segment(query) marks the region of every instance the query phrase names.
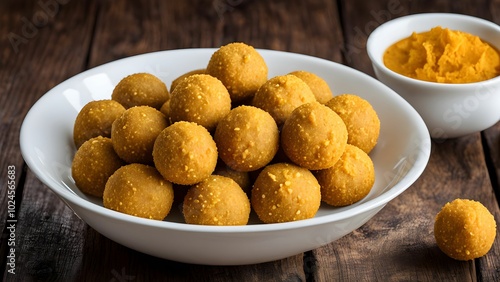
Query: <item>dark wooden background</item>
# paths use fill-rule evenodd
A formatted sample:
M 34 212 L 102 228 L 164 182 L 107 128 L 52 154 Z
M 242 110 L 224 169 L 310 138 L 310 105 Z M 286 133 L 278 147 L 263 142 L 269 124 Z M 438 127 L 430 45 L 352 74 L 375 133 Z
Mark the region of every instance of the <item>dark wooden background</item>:
M 26 1 L 2 0 L 0 4 L 0 227 L 3 231 L 0 244 L 0 268 L 5 281 L 300 281 L 500 281 L 500 247 L 498 236 L 491 251 L 482 258 L 466 262 L 455 261 L 444 255 L 436 246 L 433 235 L 434 217 L 445 203 L 456 198 L 467 198 L 481 201 L 494 215 L 498 224 L 500 216 L 498 204 L 500 163 L 500 123 L 483 132 L 457 139 L 432 142 L 432 154 L 427 168 L 419 180 L 361 228 L 331 244 L 299 255 L 273 262 L 244 266 L 205 266 L 184 264 L 160 259 L 136 252 L 113 242 L 99 234 L 79 219 L 27 169 L 19 149 L 19 130 L 26 112 L 45 92 L 66 79 L 87 69 L 124 57 L 153 51 L 197 47 L 216 47 L 235 41 L 243 41 L 255 47 L 295 52 L 316 56 L 347 65 L 369 74 L 374 75 L 364 46 L 370 32 L 383 22 L 404 15 L 425 12 L 447 12 L 469 14 L 500 24 L 500 0 L 439 0 L 339 1 L 317 0 L 199 0 L 195 1 L 55 0 Z M 9 232 L 5 229 L 7 213 L 7 178 L 9 166 L 15 166 L 17 215 L 16 242 L 16 275 L 8 274 L 7 260 Z

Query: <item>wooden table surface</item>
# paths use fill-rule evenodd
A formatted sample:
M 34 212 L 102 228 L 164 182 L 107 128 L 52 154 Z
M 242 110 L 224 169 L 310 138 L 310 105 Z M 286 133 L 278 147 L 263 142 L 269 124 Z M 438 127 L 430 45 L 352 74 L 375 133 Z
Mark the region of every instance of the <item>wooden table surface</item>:
M 350 234 L 326 246 L 274 262 L 242 266 L 207 266 L 186 264 L 155 258 L 124 247 L 102 236 L 75 216 L 69 208 L 34 176 L 23 161 L 19 146 L 19 130 L 25 114 L 44 93 L 66 79 L 87 69 L 128 56 L 155 51 L 194 47 L 217 47 L 235 41 L 242 41 L 259 48 L 280 50 L 312 55 L 347 65 L 370 75 L 374 75 L 365 48 L 367 37 L 372 30 L 385 21 L 409 14 L 425 12 L 447 12 L 469 14 L 500 24 L 500 0 L 430 1 L 402 0 L 377 1 L 279 0 L 272 1 L 256 0 L 139 1 L 111 0 L 45 0 L 35 1 L 1 0 L 0 5 L 0 150 L 0 227 L 2 231 L 0 266 L 5 281 L 500 281 L 500 243 L 498 237 L 489 253 L 480 259 L 464 262 L 453 260 L 442 253 L 436 245 L 433 233 L 434 217 L 445 203 L 457 198 L 466 198 L 480 201 L 491 211 L 499 223 L 500 123 L 482 132 L 451 140 L 433 140 L 430 161 L 422 176 L 405 192 L 364 225 Z M 15 233 L 15 274 L 8 273 L 7 256 L 11 234 L 6 223 L 8 208 L 8 174 L 16 174 L 16 214 L 18 218 Z

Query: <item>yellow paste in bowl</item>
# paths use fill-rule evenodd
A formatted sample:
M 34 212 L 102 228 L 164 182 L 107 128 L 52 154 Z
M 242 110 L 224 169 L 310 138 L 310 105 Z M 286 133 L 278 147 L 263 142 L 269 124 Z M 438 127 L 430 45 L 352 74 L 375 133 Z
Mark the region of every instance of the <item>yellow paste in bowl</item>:
M 500 75 L 500 56 L 498 51 L 490 45 L 474 35 L 464 32 L 438 27 L 433 27 L 430 31 L 419 33 L 414 33 L 409 37 L 397 42 L 388 48 L 384 55 L 384 64 L 390 69 L 405 76 L 421 80 L 443 83 L 468 83 L 486 80 Z

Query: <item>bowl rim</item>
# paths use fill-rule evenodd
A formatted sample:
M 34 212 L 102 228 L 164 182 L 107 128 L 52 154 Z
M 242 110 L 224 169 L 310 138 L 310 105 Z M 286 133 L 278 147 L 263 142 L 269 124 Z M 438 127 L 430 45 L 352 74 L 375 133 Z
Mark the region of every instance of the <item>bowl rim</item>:
M 343 70 L 371 79 L 390 93 L 391 97 L 405 107 L 412 119 L 420 125 L 414 129 L 422 139 L 419 143 L 419 149 L 412 166 L 397 183 L 376 197 L 345 211 L 340 211 L 332 215 L 326 215 L 303 220 L 282 223 L 260 224 L 253 224 L 237 226 L 220 226 L 198 225 L 167 221 L 154 220 L 137 217 L 111 210 L 95 204 L 81 197 L 60 183 L 56 183 L 42 172 L 27 153 L 26 135 L 28 130 L 26 124 L 37 109 L 43 105 L 43 101 L 54 95 L 67 81 L 78 78 L 97 71 L 111 64 L 154 54 L 169 52 L 207 51 L 214 52 L 218 48 L 187 48 L 152 52 L 126 57 L 88 69 L 65 80 L 51 89 L 38 99 L 27 113 L 21 126 L 19 141 L 20 141 L 21 153 L 28 167 L 32 170 L 39 180 L 58 196 L 74 211 L 73 205 L 111 219 L 157 228 L 188 232 L 207 233 L 243 233 L 270 232 L 305 228 L 311 226 L 321 225 L 344 220 L 348 218 L 383 206 L 409 188 L 420 176 L 425 169 L 430 156 L 431 148 L 431 142 L 429 133 L 422 118 L 410 104 L 390 88 L 374 78 L 360 71 L 344 65 L 324 59 L 308 55 L 282 51 L 256 48 L 257 52 L 278 53 L 287 54 L 323 63 L 334 64 Z
M 483 87 L 487 87 L 492 84 L 496 84 L 500 83 L 500 75 L 483 81 L 467 83 L 444 83 L 421 80 L 415 78 L 411 78 L 396 72 L 386 67 L 381 58 L 383 57 L 383 52 L 380 57 L 373 52 L 376 39 L 393 26 L 396 26 L 402 22 L 414 20 L 422 20 L 428 18 L 438 18 L 443 20 L 443 26 L 447 19 L 456 19 L 465 20 L 478 26 L 482 26 L 496 31 L 500 35 L 500 26 L 488 20 L 464 14 L 452 13 L 418 13 L 416 14 L 406 15 L 388 21 L 380 25 L 372 31 L 368 37 L 366 45 L 366 50 L 371 62 L 378 69 L 388 75 L 417 86 L 433 88 L 440 90 L 447 90 L 452 91 L 458 89 L 467 90 L 467 88 L 474 89 L 479 86 Z M 492 45 L 493 43 L 487 42 L 494 47 L 500 52 L 500 46 Z M 389 46 L 396 42 L 401 39 L 397 39 L 396 41 L 392 42 Z M 451 91 L 449 95 L 453 94 Z M 410 36 L 411 34 L 406 35 Z

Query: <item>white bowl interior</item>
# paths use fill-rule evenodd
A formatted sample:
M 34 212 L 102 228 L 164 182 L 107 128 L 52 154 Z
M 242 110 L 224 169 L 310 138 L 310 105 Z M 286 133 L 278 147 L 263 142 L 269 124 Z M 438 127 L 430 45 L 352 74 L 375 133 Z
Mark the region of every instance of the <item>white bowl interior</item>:
M 110 98 L 113 87 L 125 76 L 137 72 L 149 72 L 159 77 L 169 86 L 173 79 L 190 70 L 204 68 L 215 49 L 186 49 L 145 54 L 120 60 L 91 69 L 65 81 L 48 92 L 34 105 L 27 115 L 22 126 L 20 141 L 23 157 L 36 176 L 65 201 L 79 216 L 100 233 L 124 245 L 149 254 L 178 261 L 207 264 L 244 264 L 261 262 L 285 257 L 329 243 L 361 226 L 388 202 L 409 187 L 423 172 L 430 154 L 430 137 L 421 117 L 406 101 L 380 82 L 362 73 L 339 64 L 308 56 L 268 50 L 259 50 L 269 66 L 269 77 L 285 74 L 295 70 L 304 70 L 313 72 L 325 79 L 335 94 L 348 93 L 356 94 L 368 100 L 377 112 L 381 121 L 381 132 L 378 144 L 370 155 L 375 165 L 376 181 L 369 195 L 359 202 L 351 206 L 338 208 L 322 205 L 315 218 L 294 222 L 275 224 L 262 224 L 254 217 L 250 225 L 229 227 L 203 226 L 185 224 L 179 211 L 175 207 L 165 221 L 157 221 L 134 217 L 106 209 L 97 198 L 85 195 L 76 187 L 71 175 L 71 163 L 75 150 L 72 139 L 73 124 L 79 110 L 89 101 Z M 210 241 L 209 245 L 195 247 L 197 243 Z M 288 238 L 280 243 L 274 242 L 276 238 Z M 172 239 L 167 244 L 164 239 L 165 235 Z M 228 246 L 232 246 L 231 251 L 223 250 Z

